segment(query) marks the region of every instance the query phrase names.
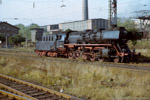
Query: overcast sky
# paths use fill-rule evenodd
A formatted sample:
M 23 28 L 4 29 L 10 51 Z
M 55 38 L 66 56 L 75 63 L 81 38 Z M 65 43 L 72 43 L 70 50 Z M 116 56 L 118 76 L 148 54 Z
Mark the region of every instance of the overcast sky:
M 82 19 L 82 0 L 63 0 L 63 3 L 62 0 L 0 0 L 2 3 L 0 6 L 0 21 L 6 21 L 14 25 L 17 24 L 21 23 L 27 25 L 34 23 L 41 25 L 45 25 L 54 24 L 71 21 L 80 20 Z M 140 10 L 150 10 L 150 0 L 118 0 L 118 16 L 121 17 L 132 17 L 132 12 Z M 89 0 L 89 17 L 90 19 L 97 18 L 108 18 L 108 0 Z M 62 5 L 66 5 L 66 7 L 61 7 Z M 32 2 L 35 2 L 35 7 L 33 7 L 34 3 Z M 15 20 L 14 18 L 19 18 Z

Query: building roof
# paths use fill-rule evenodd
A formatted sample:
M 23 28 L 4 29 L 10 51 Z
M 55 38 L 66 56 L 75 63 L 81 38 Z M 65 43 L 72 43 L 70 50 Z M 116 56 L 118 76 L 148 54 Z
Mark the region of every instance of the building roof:
M 10 26 L 19 30 L 20 28 L 17 27 L 6 22 L 0 22 L 0 25 L 5 24 L 9 25 Z
M 32 30 L 45 30 L 42 28 L 31 28 L 33 29 L 29 29 Z
M 49 26 L 60 25 L 58 24 L 47 24 L 49 25 L 39 26 L 41 27 L 45 27 Z
M 97 19 L 93 19 L 83 20 L 73 21 L 61 23 L 60 24 L 70 23 L 77 22 L 85 21 L 92 20 L 106 20 L 108 19 L 99 18 L 95 18 Z

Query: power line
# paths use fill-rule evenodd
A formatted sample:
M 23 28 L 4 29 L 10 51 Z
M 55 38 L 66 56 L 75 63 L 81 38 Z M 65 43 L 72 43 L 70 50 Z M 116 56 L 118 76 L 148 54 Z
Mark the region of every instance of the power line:
M 34 18 L 37 19 L 46 19 L 47 18 L 59 16 L 59 17 L 63 15 L 67 15 L 73 13 L 83 12 L 81 10 L 77 10 L 79 11 L 69 12 L 65 13 L 52 16 L 50 16 L 39 18 Z M 98 8 L 93 8 L 89 10 L 91 11 L 92 10 L 99 9 L 99 6 Z
M 30 10 L 25 13 L 24 13 L 24 15 L 30 16 L 29 15 L 35 14 L 34 13 L 38 13 L 38 14 L 41 14 L 43 12 L 48 10 L 48 12 L 50 12 L 50 10 L 54 10 L 57 11 L 57 9 L 60 9 L 61 7 L 60 3 L 59 5 L 55 5 L 55 7 L 46 7 L 46 8 L 39 9 L 39 10 L 38 9 L 35 9 L 35 10 L 38 10 L 38 12 L 34 12 L 34 10 L 31 9 L 31 10 Z M 67 7 L 71 7 L 74 6 L 75 3 L 72 3 L 72 4 L 68 4 Z M 73 0 L 74 2 L 75 0 Z M 49 9 L 52 8 L 52 9 Z M 71 3 L 71 2 L 70 3 Z
M 61 0 L 52 0 L 54 1 L 50 0 L 51 1 L 45 0 L 46 1 L 38 0 L 39 1 L 34 0 L 27 0 L 23 2 L 28 2 L 32 4 L 33 2 L 33 1 L 35 2 L 35 6 L 36 6 L 34 10 L 33 7 L 25 11 L 25 15 L 23 12 L 22 16 L 24 14 L 25 17 L 26 15 L 29 16 L 35 13 L 37 14 L 35 15 L 41 14 L 43 12 L 47 12 L 45 11 L 50 12 L 51 10 L 55 10 L 57 13 L 58 8 L 59 10 L 61 5 Z M 76 1 L 77 3 L 79 3 L 81 2 L 77 2 L 78 1 L 76 0 L 64 0 L 64 2 L 67 6 L 68 8 L 65 9 L 67 9 L 70 7 L 75 6 L 79 6 L 75 3 L 74 2 Z M 81 10 L 79 11 L 77 11 L 65 13 L 56 15 L 49 16 L 45 17 L 37 18 L 35 19 L 40 19 L 40 20 L 52 17 L 60 16 L 58 17 L 65 15 L 76 13 L 81 12 Z M 118 4 L 119 7 L 128 3 L 130 3 L 135 2 L 140 0 L 133 0 L 135 1 L 125 2 L 118 2 L 119 6 Z M 103 6 L 97 8 L 98 9 L 102 8 L 100 9 L 102 9 L 101 12 L 109 9 L 103 9 Z M 92 8 L 92 11 L 98 11 L 100 10 L 96 10 Z M 43 7 L 43 5 L 48 5 L 48 7 L 46 6 Z M 51 4 L 54 6 L 56 7 L 51 7 Z M 108 6 L 104 6 L 106 8 L 108 8 Z M 37 10 L 38 10 L 38 12 L 34 12 Z M 21 0 L 17 0 L 15 1 L 19 1 Z M 59 2 L 60 4 L 57 3 Z M 90 10 L 91 12 L 91 9 Z M 48 10 L 50 11 L 47 11 Z

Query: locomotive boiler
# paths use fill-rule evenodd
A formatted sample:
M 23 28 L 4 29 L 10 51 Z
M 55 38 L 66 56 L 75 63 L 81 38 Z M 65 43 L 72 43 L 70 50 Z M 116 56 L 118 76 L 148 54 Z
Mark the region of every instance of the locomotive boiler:
M 61 56 L 66 57 L 73 59 L 77 59 L 80 57 L 86 60 L 92 60 L 90 61 L 101 60 L 99 61 L 107 60 L 117 62 L 128 62 L 135 57 L 135 53 L 130 50 L 127 45 L 127 42 L 130 38 L 130 34 L 123 28 L 118 28 L 120 29 L 112 30 L 88 30 L 83 32 L 73 31 L 61 33 L 54 35 L 50 35 L 44 36 L 42 37 L 42 41 L 38 41 L 36 44 L 36 48 L 35 51 L 36 51 L 38 55 L 43 56 L 57 57 Z

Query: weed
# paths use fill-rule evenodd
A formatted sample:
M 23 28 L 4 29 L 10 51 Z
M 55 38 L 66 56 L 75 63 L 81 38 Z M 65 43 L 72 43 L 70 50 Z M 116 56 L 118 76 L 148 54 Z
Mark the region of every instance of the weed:
M 10 56 L 4 57 L 5 56 L 0 56 L 0 73 L 1 73 L 15 77 L 21 79 L 35 83 L 59 91 L 63 89 L 63 92 L 66 93 L 83 98 L 87 99 L 96 100 L 106 100 L 116 98 L 131 98 L 138 97 L 136 98 L 143 97 L 150 98 L 150 74 L 148 73 L 138 73 L 130 71 L 131 70 L 124 69 L 105 67 L 101 67 L 97 65 L 83 64 L 80 63 L 80 61 L 65 62 L 59 61 L 52 61 L 48 60 L 45 58 L 34 59 L 23 57 Z M 4 68 L 3 63 L 5 63 L 5 67 Z

